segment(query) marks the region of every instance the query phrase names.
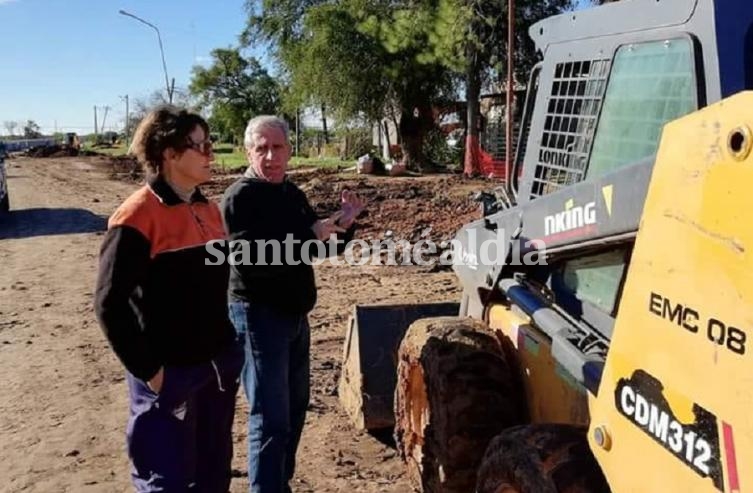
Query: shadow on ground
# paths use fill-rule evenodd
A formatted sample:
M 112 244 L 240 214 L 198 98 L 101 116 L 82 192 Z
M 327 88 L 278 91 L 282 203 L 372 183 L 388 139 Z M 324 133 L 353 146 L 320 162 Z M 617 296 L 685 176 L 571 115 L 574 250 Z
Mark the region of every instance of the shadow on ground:
M 97 215 L 86 209 L 70 208 L 35 208 L 31 209 L 12 210 L 0 216 L 0 239 L 11 239 L 96 232 L 105 230 L 107 226 L 107 218 Z
M 394 429 L 390 428 L 381 428 L 383 429 L 370 430 L 368 434 L 384 445 L 390 448 L 394 449 L 397 447 L 394 434 Z

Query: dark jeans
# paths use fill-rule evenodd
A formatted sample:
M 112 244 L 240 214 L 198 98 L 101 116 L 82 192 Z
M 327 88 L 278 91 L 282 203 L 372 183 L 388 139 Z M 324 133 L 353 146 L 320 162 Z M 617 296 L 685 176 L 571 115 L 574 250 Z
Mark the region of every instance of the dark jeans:
M 309 373 L 310 363 L 310 334 L 307 316 L 288 316 L 276 313 L 266 308 L 242 302 L 231 302 L 229 306 L 230 317 L 239 334 L 245 337 L 246 362 L 241 378 L 250 408 L 248 427 L 248 471 L 251 493 L 281 493 L 290 491 L 289 482 L 294 473 L 297 450 L 304 423 L 310 395 Z
M 235 344 L 211 362 L 186 367 L 168 366 L 164 369 L 163 387 L 157 395 L 144 382 L 127 372 L 127 380 L 130 397 L 130 413 L 127 432 L 128 452 L 132 467 L 132 483 L 139 493 L 155 492 L 172 493 L 227 493 L 231 479 L 232 439 L 232 427 L 240 373 L 244 360 L 241 344 Z

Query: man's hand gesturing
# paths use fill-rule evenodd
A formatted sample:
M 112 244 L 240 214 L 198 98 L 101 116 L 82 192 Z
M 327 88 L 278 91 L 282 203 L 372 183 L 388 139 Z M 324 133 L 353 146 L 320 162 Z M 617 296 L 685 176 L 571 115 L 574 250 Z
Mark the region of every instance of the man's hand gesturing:
M 335 213 L 326 219 L 316 221 L 311 228 L 318 240 L 325 241 L 329 239 L 332 234 L 345 232 L 345 228 L 339 225 L 338 226 L 338 221 L 344 215 L 342 210 Z
M 354 192 L 348 190 L 344 190 L 341 197 L 341 208 L 342 216 L 337 223 L 344 228 L 349 228 L 364 209 L 364 204 L 361 198 Z

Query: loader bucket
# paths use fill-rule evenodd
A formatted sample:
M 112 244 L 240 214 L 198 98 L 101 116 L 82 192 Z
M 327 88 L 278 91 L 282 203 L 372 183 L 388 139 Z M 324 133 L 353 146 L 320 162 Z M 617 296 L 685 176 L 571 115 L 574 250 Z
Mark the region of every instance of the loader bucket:
M 459 312 L 459 303 L 433 303 L 429 304 L 385 305 L 355 305 L 349 319 L 343 353 L 342 370 L 339 385 L 339 400 L 357 428 L 364 430 L 373 430 L 393 427 L 395 422 L 393 406 L 397 375 L 397 360 L 399 345 L 409 326 L 418 319 L 443 316 L 456 316 Z

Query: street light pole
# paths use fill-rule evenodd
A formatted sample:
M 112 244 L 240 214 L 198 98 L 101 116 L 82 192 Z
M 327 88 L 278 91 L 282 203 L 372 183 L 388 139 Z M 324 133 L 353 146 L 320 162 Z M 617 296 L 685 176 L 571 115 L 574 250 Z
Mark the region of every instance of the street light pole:
M 163 47 L 159 29 L 156 26 L 149 22 L 121 9 L 119 12 L 122 15 L 130 17 L 152 28 L 156 31 L 158 39 L 162 60 L 164 74 L 167 94 L 168 95 L 169 103 L 172 104 L 173 94 L 169 81 Z
M 512 151 L 512 133 L 513 129 L 512 116 L 513 92 L 513 68 L 514 64 L 515 18 L 514 12 L 515 6 L 515 0 L 507 0 L 508 15 L 507 74 L 506 107 L 505 108 L 506 114 L 505 161 L 504 175 L 505 189 L 512 190 L 511 185 L 513 164 L 512 161 L 515 155 Z

